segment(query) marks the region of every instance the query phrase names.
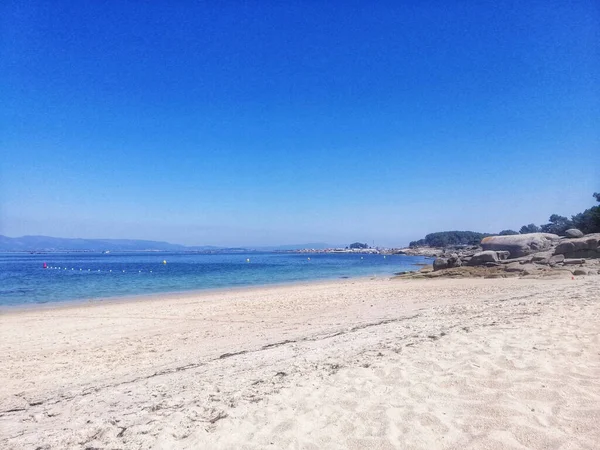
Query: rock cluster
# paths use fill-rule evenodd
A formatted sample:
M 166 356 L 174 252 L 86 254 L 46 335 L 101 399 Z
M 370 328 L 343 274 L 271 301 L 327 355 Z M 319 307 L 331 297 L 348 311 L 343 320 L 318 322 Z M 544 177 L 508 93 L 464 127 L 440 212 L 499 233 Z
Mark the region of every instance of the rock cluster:
M 446 250 L 433 262 L 433 273 L 468 266 L 495 268 L 500 269 L 496 273 L 500 274 L 504 273 L 523 276 L 538 275 L 542 272 L 570 276 L 600 274 L 600 233 L 585 235 L 578 230 L 573 229 L 568 232 L 566 237 L 560 237 L 556 235 L 545 233 L 535 233 L 516 235 L 487 237 L 482 240 L 480 248 L 459 251 Z

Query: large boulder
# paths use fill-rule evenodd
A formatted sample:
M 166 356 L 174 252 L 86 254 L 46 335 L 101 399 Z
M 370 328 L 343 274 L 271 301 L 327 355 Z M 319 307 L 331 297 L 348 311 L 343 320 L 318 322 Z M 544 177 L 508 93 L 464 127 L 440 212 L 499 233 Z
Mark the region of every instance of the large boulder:
M 565 239 L 560 242 L 554 250 L 554 254 L 557 255 L 561 254 L 568 258 L 600 258 L 600 233 L 596 233 L 594 234 L 590 234 L 580 238 L 569 239 Z
M 549 260 L 549 265 L 553 266 L 557 264 L 562 263 L 565 261 L 565 256 L 561 254 L 562 255 L 556 255 L 552 256 Z
M 578 229 L 572 228 L 574 229 L 569 229 L 564 232 L 565 236 L 569 238 L 579 238 L 584 236 L 584 233 Z
M 482 239 L 481 244 L 483 250 L 504 251 L 510 252 L 510 258 L 517 258 L 531 254 L 548 250 L 551 248 L 553 241 L 558 240 L 559 236 L 548 233 L 528 233 L 530 234 L 496 236 L 492 236 Z
M 446 269 L 448 268 L 448 259 L 444 258 L 436 258 L 433 263 L 433 270 L 436 271 Z
M 580 268 L 581 269 L 576 269 L 571 273 L 576 276 L 586 275 L 590 274 L 588 270 Z
M 506 272 L 523 272 L 529 266 L 531 266 L 531 264 L 521 264 L 518 262 L 512 262 L 503 267 Z
M 487 263 L 498 263 L 499 259 L 496 251 L 483 251 L 475 254 L 471 258 L 468 263 L 471 266 L 483 265 Z
M 446 269 L 448 268 L 461 267 L 462 263 L 457 254 L 455 253 L 446 258 L 436 258 L 433 263 L 433 270 L 436 271 Z
M 553 252 L 554 251 L 550 250 L 549 251 L 536 253 L 532 255 L 532 262 L 539 264 L 549 264 L 550 259 L 553 257 Z

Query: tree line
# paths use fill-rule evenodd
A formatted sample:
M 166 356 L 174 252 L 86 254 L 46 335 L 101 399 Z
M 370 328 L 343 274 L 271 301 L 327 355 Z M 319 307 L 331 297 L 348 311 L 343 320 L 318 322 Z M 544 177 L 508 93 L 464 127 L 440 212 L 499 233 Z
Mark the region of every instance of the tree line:
M 514 230 L 502 230 L 498 235 L 513 235 L 540 232 L 562 235 L 567 230 L 571 228 L 577 228 L 585 234 L 594 233 L 600 233 L 600 206 L 594 206 L 578 214 L 571 216 L 571 219 L 556 214 L 552 214 L 549 219 L 549 223 L 538 226 L 532 223 L 527 225 L 522 226 L 518 232 Z M 468 231 L 445 231 L 427 234 L 424 239 L 413 241 L 409 243 L 409 247 L 419 247 L 423 246 L 438 247 L 473 245 L 478 245 L 483 238 L 493 234 Z M 600 203 L 600 193 L 594 193 L 593 197 Z
M 571 219 L 557 214 L 552 214 L 549 219 L 549 223 L 538 226 L 532 223 L 521 227 L 520 234 L 539 232 L 543 232 L 561 235 L 567 230 L 573 228 L 579 229 L 585 234 L 596 233 L 600 232 L 600 206 L 594 206 L 580 213 L 571 216 Z M 600 193 L 594 193 L 593 196 L 597 202 L 600 202 Z

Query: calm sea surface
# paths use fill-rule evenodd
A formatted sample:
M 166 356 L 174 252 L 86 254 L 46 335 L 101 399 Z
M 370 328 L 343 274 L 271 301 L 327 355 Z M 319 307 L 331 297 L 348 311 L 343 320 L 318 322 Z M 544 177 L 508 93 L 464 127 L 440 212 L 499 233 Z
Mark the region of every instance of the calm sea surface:
M 415 264 L 428 262 L 425 258 L 400 255 L 386 255 L 334 254 L 287 254 L 265 253 L 237 254 L 121 253 L 100 254 L 96 253 L 0 254 L 0 305 L 6 306 L 157 293 L 271 284 L 278 283 L 366 276 L 387 276 L 399 271 L 419 269 Z M 42 268 L 45 262 L 48 268 Z

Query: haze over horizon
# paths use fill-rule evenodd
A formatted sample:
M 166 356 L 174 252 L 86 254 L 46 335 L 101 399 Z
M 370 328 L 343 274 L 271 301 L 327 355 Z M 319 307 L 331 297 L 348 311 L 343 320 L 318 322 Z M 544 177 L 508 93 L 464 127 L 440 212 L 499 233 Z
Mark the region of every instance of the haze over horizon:
M 7 1 L 0 8 L 0 112 L 2 156 L 0 160 L 0 235 L 41 235 L 62 237 L 144 239 L 188 245 L 261 246 L 322 242 L 337 244 L 358 241 L 396 247 L 435 231 L 458 230 L 494 232 L 531 223 L 545 223 L 551 213 L 570 216 L 594 205 L 593 192 L 600 190 L 600 7 L 594 1 L 461 5 L 430 2 L 415 5 L 397 2 L 312 4 L 308 2 L 212 5 L 193 2 L 167 4 L 39 2 Z

